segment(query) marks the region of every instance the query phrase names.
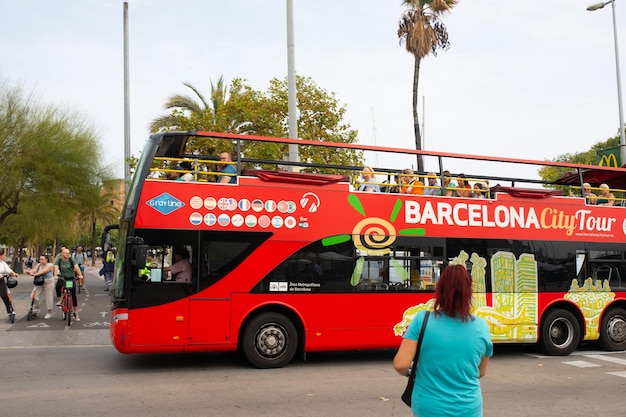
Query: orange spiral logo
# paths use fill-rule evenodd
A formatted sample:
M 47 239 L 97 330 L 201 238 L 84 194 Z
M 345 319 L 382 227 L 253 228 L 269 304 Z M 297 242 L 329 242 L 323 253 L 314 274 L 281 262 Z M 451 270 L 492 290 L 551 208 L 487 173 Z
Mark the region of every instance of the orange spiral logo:
M 357 224 L 354 228 L 352 234 L 353 243 L 357 249 L 364 251 L 369 255 L 383 255 L 390 252 L 389 246 L 396 240 L 396 233 L 395 229 L 391 223 L 381 218 L 372 217 L 364 219 Z

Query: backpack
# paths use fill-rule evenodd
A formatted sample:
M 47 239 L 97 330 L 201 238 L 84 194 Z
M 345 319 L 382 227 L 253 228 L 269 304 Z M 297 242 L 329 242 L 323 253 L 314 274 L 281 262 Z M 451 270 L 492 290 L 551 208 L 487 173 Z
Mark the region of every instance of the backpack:
M 113 263 L 115 260 L 115 255 L 113 251 L 110 250 L 106 252 L 105 262 L 109 263 Z

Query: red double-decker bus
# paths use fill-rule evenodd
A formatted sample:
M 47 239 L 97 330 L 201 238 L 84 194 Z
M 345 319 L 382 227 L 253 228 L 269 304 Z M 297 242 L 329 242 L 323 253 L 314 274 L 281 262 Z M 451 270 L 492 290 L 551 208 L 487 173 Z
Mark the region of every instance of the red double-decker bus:
M 474 291 L 474 313 L 488 321 L 494 343 L 540 343 L 549 355 L 568 355 L 584 340 L 599 340 L 606 350 L 626 349 L 626 211 L 618 190 L 613 188 L 613 206 L 599 206 L 577 195 L 587 179 L 597 189 L 596 176 L 618 182 L 626 178 L 625 170 L 619 169 L 367 146 L 201 132 L 156 133 L 147 140 L 132 181 L 120 221 L 110 326 L 111 343 L 122 353 L 217 351 L 240 351 L 256 368 L 283 367 L 295 356 L 317 351 L 395 348 L 415 313 L 432 306 L 434 289 L 442 269 L 450 264 L 463 263 L 472 275 Z M 247 159 L 241 144 L 249 146 L 271 143 L 275 146 L 321 146 L 337 152 L 362 152 L 365 158 L 379 152 L 398 161 L 420 155 L 435 162 L 437 185 L 427 185 L 424 171 L 412 176 L 440 196 L 393 193 L 393 179 L 403 167 L 374 168 L 374 181 L 382 192 L 359 192 L 353 183 L 363 167 L 334 167 L 319 164 Z M 512 174 L 512 167 L 562 166 L 567 173 L 550 184 Z M 223 142 L 221 149 L 237 150 L 232 163 L 199 153 L 197 144 L 208 139 Z M 479 182 L 485 186 L 471 197 L 460 197 L 458 182 L 458 166 L 470 162 L 475 168 L 461 177 L 471 184 Z M 171 180 L 171 173 L 192 174 L 193 181 Z M 234 168 L 229 175 L 214 167 L 230 164 Z M 215 181 L 220 175 L 233 177 L 232 184 Z M 447 189 L 458 195 L 445 196 Z

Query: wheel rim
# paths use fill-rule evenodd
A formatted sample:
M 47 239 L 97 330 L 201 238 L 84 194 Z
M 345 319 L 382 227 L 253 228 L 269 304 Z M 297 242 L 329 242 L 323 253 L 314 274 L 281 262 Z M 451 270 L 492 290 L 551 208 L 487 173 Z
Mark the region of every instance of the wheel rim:
M 255 336 L 255 349 L 258 353 L 260 355 L 265 358 L 276 358 L 281 356 L 285 351 L 288 342 L 286 330 L 281 326 L 275 323 L 268 323 L 261 327 L 257 332 Z
M 570 321 L 563 318 L 558 318 L 551 323 L 550 330 L 550 338 L 554 346 L 559 347 L 567 347 L 572 343 L 574 330 L 573 325 Z
M 612 342 L 617 343 L 623 343 L 626 339 L 626 319 L 621 316 L 613 316 L 607 324 L 607 335 Z

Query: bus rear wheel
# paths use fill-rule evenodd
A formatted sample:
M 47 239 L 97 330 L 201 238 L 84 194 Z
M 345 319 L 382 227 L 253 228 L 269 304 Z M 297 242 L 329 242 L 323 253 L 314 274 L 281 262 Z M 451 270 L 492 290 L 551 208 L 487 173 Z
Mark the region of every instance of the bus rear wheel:
M 245 328 L 243 335 L 243 346 L 242 351 L 246 359 L 254 366 L 258 368 L 279 368 L 289 363 L 294 356 L 296 352 L 298 344 L 298 336 L 297 331 L 294 325 L 288 318 L 281 314 L 275 313 L 263 313 L 252 319 Z
M 609 351 L 617 351 L 626 349 L 626 310 L 622 308 L 612 308 L 604 314 L 600 331 L 600 341 L 603 348 Z
M 579 344 L 580 340 L 580 328 L 575 317 L 571 312 L 561 309 L 556 309 L 547 313 L 542 321 L 541 332 L 541 338 L 543 347 L 547 354 L 554 356 L 566 356 L 573 352 Z

